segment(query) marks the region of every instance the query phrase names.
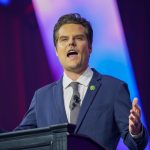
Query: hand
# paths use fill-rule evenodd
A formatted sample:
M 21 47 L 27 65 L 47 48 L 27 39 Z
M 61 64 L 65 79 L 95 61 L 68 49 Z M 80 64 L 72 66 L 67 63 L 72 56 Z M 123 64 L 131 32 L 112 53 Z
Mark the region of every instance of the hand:
M 142 128 L 141 119 L 140 121 L 141 114 L 141 110 L 138 104 L 138 99 L 136 98 L 135 97 L 132 103 L 132 109 L 130 110 L 129 121 L 129 132 L 134 135 L 137 135 L 141 132 Z

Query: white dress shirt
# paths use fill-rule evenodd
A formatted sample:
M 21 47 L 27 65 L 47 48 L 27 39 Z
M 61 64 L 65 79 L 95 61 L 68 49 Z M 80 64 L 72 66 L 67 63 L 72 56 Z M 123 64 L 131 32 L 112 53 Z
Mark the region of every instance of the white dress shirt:
M 79 83 L 78 90 L 80 94 L 81 103 L 80 101 L 81 105 L 84 98 L 86 92 L 88 88 L 88 86 L 91 80 L 93 75 L 93 71 L 88 67 L 79 78 L 75 81 L 71 80 L 64 72 L 63 80 L 63 83 L 64 103 L 67 117 L 69 122 L 70 122 L 70 110 L 69 106 L 72 95 L 73 94 L 73 90 L 71 86 L 70 85 L 71 82 L 77 82 Z

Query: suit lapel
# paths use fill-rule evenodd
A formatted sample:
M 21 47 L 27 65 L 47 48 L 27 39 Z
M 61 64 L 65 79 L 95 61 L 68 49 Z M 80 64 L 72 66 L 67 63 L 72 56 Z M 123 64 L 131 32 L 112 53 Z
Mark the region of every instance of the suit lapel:
M 57 116 L 59 117 L 60 123 L 64 123 L 68 122 L 68 120 L 66 114 L 64 103 L 63 93 L 62 80 L 62 79 L 56 82 L 56 86 L 54 86 L 54 92 L 53 90 L 54 96 L 56 109 L 56 113 L 59 114 Z
M 93 75 L 92 79 L 90 83 L 87 91 L 83 101 L 82 104 L 79 115 L 79 118 L 78 118 L 76 127 L 75 132 L 77 132 L 80 126 L 81 125 L 83 120 L 86 115 L 86 113 L 87 113 L 89 109 L 91 104 L 92 104 L 93 101 L 95 96 L 96 96 L 96 94 L 98 91 L 101 85 L 101 81 L 100 78 L 101 80 L 101 75 L 94 70 L 93 71 Z

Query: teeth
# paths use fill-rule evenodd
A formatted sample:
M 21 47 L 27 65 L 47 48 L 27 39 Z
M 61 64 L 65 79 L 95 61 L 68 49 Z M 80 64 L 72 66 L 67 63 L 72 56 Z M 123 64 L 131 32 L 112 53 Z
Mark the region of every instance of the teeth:
M 68 57 L 71 55 L 77 55 L 78 53 L 74 50 L 72 49 L 68 51 L 67 56 Z
M 67 52 L 76 52 L 74 51 L 76 50 L 72 49 Z
M 76 52 L 74 50 L 70 50 L 69 52 Z

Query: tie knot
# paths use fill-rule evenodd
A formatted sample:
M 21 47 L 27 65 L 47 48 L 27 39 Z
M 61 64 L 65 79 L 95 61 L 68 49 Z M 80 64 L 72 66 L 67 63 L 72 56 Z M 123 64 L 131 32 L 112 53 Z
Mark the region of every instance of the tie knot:
M 71 82 L 70 85 L 73 89 L 73 91 L 78 91 L 78 84 L 80 83 L 76 82 Z

